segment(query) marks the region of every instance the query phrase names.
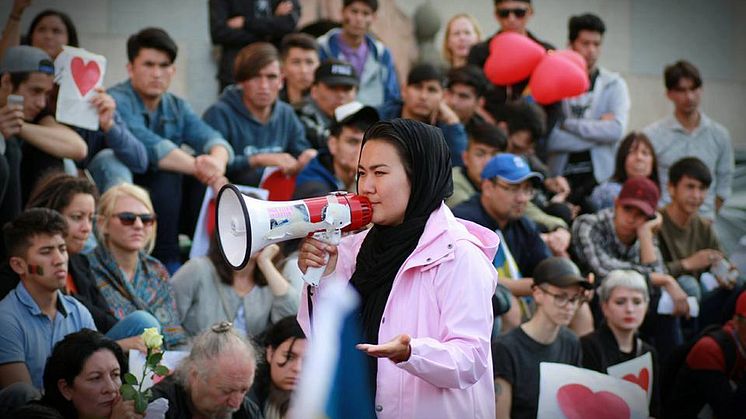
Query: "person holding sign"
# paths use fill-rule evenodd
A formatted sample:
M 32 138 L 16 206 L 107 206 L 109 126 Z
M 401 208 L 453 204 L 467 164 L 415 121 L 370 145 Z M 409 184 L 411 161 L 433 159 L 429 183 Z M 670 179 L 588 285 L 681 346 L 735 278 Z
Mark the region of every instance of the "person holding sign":
M 652 353 L 652 371 L 646 370 L 643 377 L 637 375 L 638 379 L 645 378 L 644 382 L 637 383 L 645 390 L 651 393 L 649 410 L 652 417 L 659 417 L 658 359 L 656 349 L 635 335 L 645 317 L 649 302 L 648 288 L 644 277 L 638 272 L 631 270 L 616 270 L 609 273 L 597 291 L 601 301 L 601 307 L 605 320 L 596 331 L 581 338 L 581 344 L 583 351 L 583 367 L 607 374 L 608 367 L 638 358 L 647 353 Z M 652 388 L 650 384 L 648 377 L 652 378 Z
M 566 328 L 574 317 L 576 311 L 587 299 L 587 290 L 591 289 L 592 285 L 589 279 L 582 277 L 576 265 L 567 258 L 553 257 L 544 260 L 538 264 L 533 273 L 532 295 L 536 304 L 536 311 L 530 320 L 497 339 L 492 347 L 497 418 L 535 418 L 537 414 L 540 384 L 540 362 L 549 362 L 580 366 L 582 358 L 581 347 L 577 337 Z

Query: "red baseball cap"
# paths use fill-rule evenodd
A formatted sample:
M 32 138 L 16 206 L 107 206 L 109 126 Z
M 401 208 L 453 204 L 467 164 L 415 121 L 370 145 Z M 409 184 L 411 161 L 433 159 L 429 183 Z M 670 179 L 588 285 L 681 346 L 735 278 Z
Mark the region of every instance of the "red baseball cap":
M 646 177 L 637 177 L 629 178 L 624 184 L 617 198 L 617 204 L 625 206 L 632 206 L 641 210 L 644 214 L 650 218 L 654 218 L 656 214 L 656 210 L 660 195 L 659 189 L 655 183 Z
M 742 317 L 746 317 L 746 291 L 742 291 L 736 302 L 735 314 L 740 316 Z

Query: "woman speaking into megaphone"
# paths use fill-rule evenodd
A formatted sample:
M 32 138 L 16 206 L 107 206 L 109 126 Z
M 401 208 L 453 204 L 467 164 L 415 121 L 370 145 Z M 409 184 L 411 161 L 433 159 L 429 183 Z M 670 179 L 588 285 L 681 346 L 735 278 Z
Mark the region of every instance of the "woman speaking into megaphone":
M 491 262 L 497 250 L 498 239 L 495 233 L 475 224 L 455 218 L 442 201 L 452 193 L 450 151 L 439 128 L 415 121 L 396 119 L 373 124 L 365 133 L 358 168 L 357 192 L 369 199 L 373 210 L 373 227 L 366 231 L 346 237 L 336 247 L 308 237 L 300 246 L 299 267 L 304 272 L 310 267 L 327 266 L 321 283 L 311 300 L 324 293 L 324 284 L 330 280 L 347 280 L 361 295 L 360 317 L 365 341 L 356 347 L 370 356 L 371 387 L 375 394 L 375 413 L 380 418 L 403 418 L 462 417 L 495 418 L 495 410 L 490 343 L 493 320 L 491 301 L 497 282 L 496 272 Z M 313 339 L 307 305 L 308 295 L 302 295 L 298 318 L 306 333 Z

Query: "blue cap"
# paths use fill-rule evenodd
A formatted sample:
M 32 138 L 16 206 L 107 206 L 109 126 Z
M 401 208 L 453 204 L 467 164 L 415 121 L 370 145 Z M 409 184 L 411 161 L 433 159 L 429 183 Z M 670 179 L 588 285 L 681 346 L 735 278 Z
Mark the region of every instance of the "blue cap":
M 521 183 L 526 180 L 532 178 L 537 178 L 542 181 L 543 177 L 540 173 L 532 171 L 523 157 L 508 153 L 500 153 L 491 159 L 485 166 L 481 174 L 483 180 L 498 178 L 508 183 L 513 184 Z

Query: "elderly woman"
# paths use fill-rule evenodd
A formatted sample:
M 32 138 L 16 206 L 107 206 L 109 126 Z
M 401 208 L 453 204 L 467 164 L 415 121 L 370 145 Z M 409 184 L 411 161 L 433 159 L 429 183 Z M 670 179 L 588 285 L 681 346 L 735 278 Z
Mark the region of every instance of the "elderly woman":
M 230 322 L 221 322 L 210 327 L 195 339 L 189 355 L 179 366 L 173 374 L 156 385 L 152 389 L 154 399 L 162 397 L 169 401 L 169 408 L 165 415 L 165 419 L 176 419 L 193 417 L 210 418 L 218 418 L 231 417 L 235 419 L 262 418 L 259 408 L 246 395 L 253 383 L 256 367 L 256 354 L 251 344 L 233 328 Z
M 581 343 L 583 351 L 583 367 L 600 372 L 606 373 L 608 367 L 636 358 L 646 353 L 651 352 L 653 364 L 653 377 L 652 396 L 650 404 L 650 415 L 658 418 L 659 395 L 660 390 L 658 379 L 659 373 L 657 355 L 655 349 L 637 336 L 637 332 L 645 317 L 649 301 L 648 287 L 644 278 L 640 273 L 632 270 L 616 270 L 610 272 L 597 290 L 605 320 L 597 330 L 581 338 Z
M 375 123 L 365 133 L 358 165 L 357 192 L 371 201 L 373 228 L 344 238 L 338 247 L 309 238 L 304 240 L 299 253 L 299 266 L 304 273 L 308 267 L 321 267 L 328 260 L 326 272 L 313 298 L 325 293 L 325 284 L 336 281 L 351 284 L 361 296 L 361 319 L 365 343 L 357 347 L 370 356 L 371 389 L 375 389 L 375 410 L 379 418 L 405 418 L 460 417 L 495 418 L 494 387 L 490 354 L 490 339 L 493 323 L 491 299 L 497 283 L 497 275 L 492 263 L 499 242 L 495 233 L 478 225 L 457 219 L 442 201 L 452 193 L 451 156 L 442 133 L 438 128 L 413 120 L 396 119 Z M 308 335 L 310 329 L 308 296 L 302 295 L 299 321 Z
M 119 320 L 138 310 L 144 310 L 153 315 L 160 323 L 166 348 L 172 348 L 186 343 L 186 335 L 180 323 L 176 306 L 169 283 L 169 274 L 162 263 L 148 254 L 154 245 L 156 230 L 156 216 L 148 193 L 141 187 L 126 183 L 122 183 L 110 189 L 101 197 L 97 214 L 98 240 L 99 246 L 88 257 L 98 287 L 108 304 L 110 312 Z

